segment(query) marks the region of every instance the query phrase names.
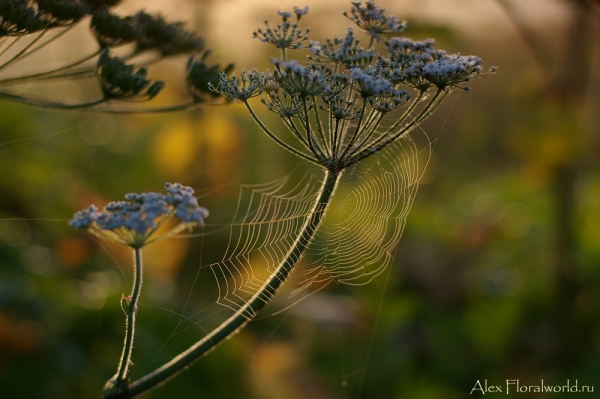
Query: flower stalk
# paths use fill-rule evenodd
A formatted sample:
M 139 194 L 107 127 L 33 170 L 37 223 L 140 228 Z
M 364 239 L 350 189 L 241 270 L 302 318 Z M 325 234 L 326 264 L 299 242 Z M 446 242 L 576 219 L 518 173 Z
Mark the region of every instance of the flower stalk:
M 122 353 L 117 372 L 114 377 L 107 382 L 104 388 L 104 397 L 110 397 L 116 393 L 124 392 L 128 392 L 129 376 L 129 367 L 131 360 L 135 330 L 135 325 L 137 309 L 137 305 L 140 297 L 143 279 L 143 268 L 142 249 L 138 247 L 133 249 L 134 267 L 132 289 L 130 296 L 121 300 L 122 306 L 126 317 L 125 330 L 125 336 Z
M 121 298 L 121 305 L 126 317 L 124 343 L 116 374 L 106 382 L 103 393 L 104 398 L 123 399 L 130 398 L 129 377 L 135 330 L 136 314 L 143 281 L 143 267 L 142 250 L 144 246 L 170 237 L 187 228 L 203 224 L 204 218 L 208 216 L 208 211 L 198 205 L 197 199 L 193 195 L 193 189 L 177 184 L 165 183 L 165 193 L 150 192 L 141 194 L 131 193 L 126 195 L 126 201 L 111 202 L 101 211 L 94 205 L 76 213 L 70 223 L 72 227 L 86 230 L 96 236 L 133 249 L 134 264 L 132 290 L 130 296 Z M 158 234 L 158 230 L 171 218 L 179 219 L 180 223 L 165 233 Z
M 212 350 L 225 340 L 236 333 L 256 316 L 259 311 L 269 302 L 286 279 L 309 245 L 320 225 L 332 197 L 342 175 L 342 171 L 336 170 L 326 170 L 323 182 L 309 216 L 302 227 L 296 240 L 284 258 L 276 269 L 257 292 L 233 315 L 199 341 L 166 364 L 129 385 L 129 399 L 140 395 L 151 389 L 161 385 L 181 372 Z
M 135 268 L 134 266 L 132 292 L 128 300 L 129 304 L 125 312 L 127 317 L 126 328 L 126 336 L 121 360 L 117 374 L 117 383 L 127 380 L 128 374 L 128 370 L 130 362 L 133 345 L 133 341 L 135 325 L 135 318 L 137 310 L 137 304 L 140 296 L 143 279 L 143 264 L 141 248 L 133 248 Z

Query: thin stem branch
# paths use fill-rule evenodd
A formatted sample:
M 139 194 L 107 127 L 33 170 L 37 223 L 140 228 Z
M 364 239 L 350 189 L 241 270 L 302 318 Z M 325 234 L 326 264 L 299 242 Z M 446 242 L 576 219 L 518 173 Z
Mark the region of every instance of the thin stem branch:
M 43 78 L 59 78 L 68 77 L 68 75 L 64 75 L 60 73 L 82 64 L 97 56 L 101 50 L 98 50 L 92 54 L 70 64 L 51 70 L 33 74 L 3 79 L 0 82 L 0 87 L 5 86 L 21 83 L 27 82 L 31 80 L 39 80 Z M 92 72 L 95 73 L 95 66 Z M 86 68 L 85 72 L 89 72 Z M 75 72 L 81 73 L 81 71 L 77 71 Z
M 375 37 L 373 36 L 371 36 L 368 47 L 367 48 L 367 49 L 371 49 L 372 48 L 375 41 Z
M 78 24 L 74 23 L 73 23 L 65 27 L 58 33 L 46 41 L 40 44 L 36 47 L 27 52 L 23 57 L 29 56 L 30 55 L 44 47 L 48 44 L 56 40 L 71 30 Z M 50 31 L 48 30 L 47 29 L 43 31 L 44 35 L 42 36 L 44 36 Z
M 317 105 L 318 103 L 315 96 L 313 96 L 314 111 L 317 127 L 321 141 L 322 141 L 325 153 L 331 154 L 331 149 L 329 148 L 329 144 L 325 138 L 324 131 L 319 113 L 319 109 Z
M 384 134 L 388 134 L 395 130 L 408 116 L 412 114 L 413 111 L 420 102 L 424 99 L 426 91 L 420 91 L 418 96 L 406 110 L 398 120 L 390 127 L 387 130 Z
M 244 104 L 250 113 L 253 119 L 266 134 L 274 141 L 285 149 L 300 157 L 313 163 L 318 164 L 317 160 L 316 160 L 305 154 L 292 147 L 274 135 L 258 117 L 247 101 L 243 101 Z
M 2 57 L 12 48 L 19 42 L 22 37 L 23 36 L 19 36 L 15 38 L 11 38 L 14 39 L 9 43 L 1 50 L 0 51 L 0 58 Z M 0 65 L 0 69 L 2 68 Z
M 449 92 L 441 89 L 438 89 L 430 101 L 412 121 L 402 128 L 396 133 L 389 137 L 390 130 L 387 131 L 379 137 L 364 150 L 352 156 L 345 162 L 344 167 L 348 167 L 353 164 L 381 150 L 404 135 L 412 130 L 416 125 L 424 120 L 433 113 Z
M 95 106 L 104 102 L 109 101 L 104 97 L 100 99 L 88 102 L 72 104 L 68 104 L 26 97 L 4 92 L 0 92 L 0 98 L 3 98 L 11 100 L 34 106 L 45 108 L 59 109 L 64 110 L 74 110 L 88 108 Z
M 287 118 L 282 118 L 286 126 L 303 145 L 308 149 L 309 149 L 308 143 L 304 137 L 301 134 L 295 123 L 293 121 L 292 117 L 288 116 Z
M 415 122 L 418 123 L 428 118 L 437 108 L 445 98 L 450 92 L 449 90 L 444 90 L 444 91 L 436 93 L 436 95 L 440 94 L 438 98 L 436 99 L 435 104 L 433 100 L 431 102 L 432 106 L 426 111 L 423 112 L 418 116 L 419 120 Z
M 8 82 L 14 84 L 13 80 L 19 82 L 16 80 L 34 78 L 37 80 L 42 80 L 72 78 L 71 79 L 95 76 L 97 69 L 96 65 L 81 68 L 78 70 L 66 72 L 59 74 L 55 74 L 60 71 L 64 71 L 81 64 L 97 55 L 103 51 L 103 48 L 99 48 L 95 53 L 71 64 L 60 68 L 56 70 L 41 73 L 42 76 L 34 75 L 21 77 L 11 78 L 0 81 L 0 86 L 5 86 L 4 82 Z M 136 67 L 147 67 L 165 58 L 160 56 L 155 56 L 155 57 L 142 63 L 136 64 Z M 127 55 L 119 56 L 123 60 L 128 60 L 142 53 L 139 53 L 134 51 Z
M 180 103 L 165 107 L 147 108 L 142 107 L 133 109 L 122 109 L 100 108 L 94 108 L 94 112 L 102 113 L 119 114 L 137 114 L 166 113 L 189 110 L 194 108 L 198 106 L 199 102 L 194 100 L 186 101 Z
M 337 117 L 335 120 L 335 126 L 334 123 L 334 117 L 333 112 L 327 112 L 328 116 L 329 142 L 330 140 L 330 152 L 333 157 L 335 156 L 335 137 L 337 129 L 338 123 Z M 337 70 L 337 65 L 334 70 L 334 71 Z
M 370 130 L 373 124 L 379 117 L 382 113 L 378 111 L 373 108 L 371 108 L 365 123 L 363 125 L 363 130 L 367 131 Z
M 32 49 L 46 34 L 49 30 L 45 29 L 40 32 L 38 36 L 36 37 L 22 49 L 12 58 L 7 61 L 0 66 L 0 70 L 8 66 L 13 64 L 18 61 L 33 53 L 37 50 L 43 46 L 39 46 Z
M 373 145 L 378 146 L 384 146 L 395 140 L 400 136 L 411 130 L 416 125 L 422 121 L 433 112 L 449 92 L 439 89 L 436 92 L 424 108 L 420 111 L 418 115 L 410 121 L 407 125 L 403 127 L 396 133 L 389 137 L 389 134 L 399 125 L 396 122 L 391 128 L 386 131 L 386 134 L 379 138 Z
M 337 155 L 340 151 L 342 143 L 346 137 L 349 129 L 348 125 L 350 124 L 350 119 L 346 119 L 342 119 L 339 128 L 338 140 L 336 144 L 335 152 Z M 359 97 L 355 91 L 354 85 L 349 85 L 346 97 L 346 101 L 347 101 L 353 104 L 357 103 Z
M 141 248 L 136 247 L 133 252 L 134 254 L 134 262 L 135 264 L 133 276 L 133 285 L 129 300 L 129 305 L 126 310 L 126 332 L 122 354 L 116 376 L 116 385 L 127 385 L 129 365 L 131 361 L 131 355 L 133 347 L 133 342 L 135 330 L 135 317 L 137 310 L 137 305 L 141 291 L 143 276 L 143 265 Z
M 337 159 L 338 149 L 339 151 L 339 144 L 338 146 L 340 131 L 339 133 L 340 124 L 340 120 L 336 118 L 335 119 L 335 125 L 332 136 L 332 155 L 333 159 Z
M 129 387 L 129 397 L 135 397 L 151 389 L 164 383 L 178 374 L 213 349 L 222 342 L 236 333 L 245 325 L 254 318 L 260 309 L 271 300 L 277 290 L 286 279 L 312 240 L 319 226 L 333 194 L 341 177 L 341 171 L 326 171 L 323 183 L 311 212 L 293 245 L 281 263 L 259 290 L 233 315 L 218 327 L 188 349 L 161 367 L 142 378 L 132 383 Z
M 97 66 L 95 65 L 91 67 L 83 67 L 75 70 L 69 71 L 65 71 L 59 74 L 54 74 L 37 78 L 36 77 L 36 81 L 44 81 L 62 79 L 76 79 L 96 76 Z
M 341 161 L 348 154 L 355 142 L 358 138 L 360 135 L 360 130 L 361 130 L 367 104 L 367 102 L 363 100 L 361 109 L 360 114 L 355 131 L 347 145 L 340 156 Z
M 373 123 L 368 132 L 359 143 L 356 144 L 355 148 L 351 151 L 350 156 L 353 156 L 355 153 L 360 151 L 371 138 L 376 131 L 382 121 L 385 114 L 379 113 L 378 117 L 372 119 L 376 121 Z M 367 129 L 370 124 L 366 124 L 365 129 Z
M 4 98 L 10 100 L 42 108 L 63 110 L 65 111 L 87 109 L 95 107 L 100 104 L 106 103 L 111 100 L 104 97 L 100 99 L 88 102 L 69 104 L 62 103 L 26 97 L 0 91 L 0 98 Z M 155 113 L 163 113 L 187 110 L 195 108 L 198 105 L 198 101 L 191 100 L 165 107 L 149 108 L 122 109 L 100 108 L 94 108 L 94 112 L 100 113 L 121 114 L 135 114 L 142 113 L 146 114 Z
M 306 96 L 303 99 L 303 106 L 305 126 L 304 127 L 306 131 L 307 141 L 309 145 L 309 148 L 316 158 L 320 160 L 324 159 L 324 152 L 320 147 L 318 142 L 311 129 L 309 111 Z
M 366 119 L 363 123 L 362 131 L 360 135 L 357 139 L 362 138 L 361 141 L 362 143 L 366 142 L 365 136 L 371 136 L 383 118 L 384 114 L 378 111 L 373 108 L 371 108 Z M 360 145 L 355 142 L 355 144 L 349 152 L 351 154 L 357 152 Z

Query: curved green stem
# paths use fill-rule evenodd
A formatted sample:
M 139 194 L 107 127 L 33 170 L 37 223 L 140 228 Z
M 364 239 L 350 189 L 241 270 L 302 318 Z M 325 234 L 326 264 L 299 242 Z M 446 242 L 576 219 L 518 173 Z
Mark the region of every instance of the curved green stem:
M 365 145 L 371 138 L 376 131 L 383 118 L 386 115 L 380 112 L 378 116 L 373 124 L 372 122 L 371 125 L 364 137 L 360 142 L 356 144 L 355 148 L 351 151 L 350 156 L 351 157 L 356 153 L 363 149 Z M 369 127 L 368 123 L 365 127 L 365 131 Z
M 324 152 L 331 156 L 331 149 L 330 149 L 327 141 L 325 138 L 324 132 L 321 120 L 319 114 L 319 110 L 317 106 L 316 107 L 317 101 L 315 96 L 313 96 L 313 103 L 315 104 L 314 109 L 314 111 L 317 127 L 319 134 L 321 142 L 322 141 L 324 149 Z
M 0 69 L 7 67 L 34 53 L 59 37 L 71 29 L 73 25 L 71 25 L 62 30 L 61 32 L 36 47 L 36 46 L 46 35 L 50 31 L 47 29 L 45 29 L 40 32 L 37 37 L 36 37 L 22 49 L 12 58 L 1 65 L 0 64 Z
M 355 131 L 342 153 L 339 159 L 343 160 L 344 158 L 352 148 L 355 142 L 361 134 L 362 123 L 364 119 L 365 112 L 367 104 L 366 101 L 363 101 L 361 109 L 360 114 Z
M 368 157 L 373 154 L 381 150 L 407 133 L 433 113 L 449 92 L 441 89 L 438 89 L 435 94 L 429 102 L 412 121 L 402 128 L 396 133 L 391 136 L 387 136 L 387 134 L 381 135 L 374 143 L 370 143 L 368 148 L 352 156 L 345 162 L 344 167 L 348 167 L 357 162 Z
M 393 125 L 388 128 L 384 134 L 385 135 L 386 135 L 396 130 L 397 127 L 401 125 L 408 116 L 411 115 L 414 110 L 420 102 L 424 99 L 426 91 L 421 91 L 420 90 L 419 95 L 405 111 L 402 115 Z
M 67 111 L 74 110 L 79 110 L 93 108 L 93 111 L 98 113 L 121 114 L 135 114 L 142 113 L 146 114 L 155 113 L 163 113 L 187 110 L 197 107 L 199 103 L 193 100 L 183 102 L 169 106 L 152 108 L 145 108 L 141 107 L 128 109 L 103 107 L 95 107 L 101 104 L 109 102 L 111 100 L 104 97 L 98 100 L 88 102 L 69 104 L 62 103 L 26 97 L 0 91 L 0 98 L 3 98 L 37 107 L 49 109 L 55 109 Z M 114 101 L 119 101 L 115 99 Z
M 70 71 L 64 71 L 58 74 L 53 74 L 45 76 L 37 77 L 34 80 L 37 82 L 45 82 L 54 80 L 75 79 L 79 79 L 92 77 L 96 76 L 97 66 L 91 67 L 83 67 Z M 5 81 L 2 81 L 2 87 L 9 86 L 15 83 L 10 82 L 8 84 L 4 84 Z M 15 82 L 18 83 L 22 82 Z
M 125 380 L 127 377 L 133 345 L 133 341 L 135 330 L 135 317 L 137 310 L 137 305 L 139 298 L 143 279 L 142 260 L 142 254 L 141 249 L 136 247 L 134 250 L 134 257 L 135 265 L 133 279 L 133 286 L 128 309 L 127 310 L 127 319 L 126 336 L 120 364 L 117 375 L 117 381 Z
M 233 315 L 201 340 L 163 366 L 131 384 L 128 390 L 129 394 L 128 398 L 137 396 L 155 387 L 164 383 L 178 374 L 213 349 L 222 342 L 236 333 L 245 325 L 254 318 L 260 309 L 271 300 L 277 290 L 286 279 L 312 240 L 317 230 L 341 176 L 342 171 L 326 171 L 323 183 L 311 212 L 292 247 L 277 268 L 259 290 Z
M 79 60 L 72 63 L 53 70 L 46 71 L 35 74 L 18 77 L 4 79 L 0 80 L 0 86 L 8 86 L 17 83 L 26 82 L 30 80 L 43 80 L 64 79 L 68 78 L 75 79 L 96 76 L 97 64 L 89 67 L 82 67 L 76 70 L 70 71 L 69 70 L 92 59 L 101 53 L 105 48 L 99 48 L 96 52 Z M 147 67 L 156 63 L 166 57 L 161 56 L 156 56 L 149 60 L 136 64 L 136 67 Z M 128 60 L 142 53 L 132 52 L 131 54 L 120 56 L 121 60 Z
M 37 80 L 53 78 L 61 78 L 70 77 L 59 73 L 67 71 L 70 69 L 80 65 L 92 59 L 97 56 L 101 52 L 98 50 L 92 54 L 85 57 L 79 60 L 58 68 L 37 73 L 33 74 L 4 79 L 0 80 L 0 87 L 12 85 L 20 83 L 24 83 L 33 80 Z M 91 70 L 93 75 L 95 72 L 95 66 L 93 69 L 91 68 L 85 70 L 86 74 Z M 76 72 L 81 73 L 81 70 Z
M 247 101 L 243 101 L 244 104 L 250 113 L 253 119 L 266 134 L 274 141 L 285 149 L 300 157 L 313 163 L 318 164 L 318 161 L 311 157 L 301 152 L 284 142 L 272 133 L 266 126 L 258 117 Z
M 60 27 L 61 31 L 53 36 L 47 40 L 41 43 L 35 47 L 30 49 L 26 54 L 24 54 L 22 58 L 28 56 L 45 47 L 45 46 L 58 39 L 62 36 L 71 31 L 78 24 L 75 22 L 70 24 Z M 49 31 L 55 28 L 51 28 L 50 30 L 46 29 L 42 32 L 44 37 Z M 39 41 L 36 37 L 36 42 Z
M 125 109 L 117 108 L 112 109 L 110 108 L 94 108 L 94 112 L 100 113 L 119 114 L 138 114 L 167 113 L 179 111 L 184 111 L 194 109 L 201 103 L 197 101 L 191 100 L 189 101 L 185 101 L 178 104 L 163 107 L 147 108 L 142 107 L 138 108 Z
M 57 109 L 66 110 L 74 110 L 92 107 L 107 101 L 108 100 L 104 98 L 100 99 L 89 102 L 72 104 L 67 104 L 44 100 L 31 98 L 3 92 L 0 92 L 0 98 L 5 98 L 10 100 L 15 101 L 34 106 L 45 108 Z
M 347 133 L 347 126 L 350 122 L 349 123 L 350 119 L 343 118 L 339 120 L 341 121 L 338 127 L 337 125 L 338 131 L 336 146 L 334 152 L 336 155 L 340 153 L 341 149 L 341 145 L 344 140 Z M 358 96 L 354 93 L 354 89 L 352 85 L 350 85 L 346 97 L 346 101 L 352 102 L 353 104 L 357 104 Z
M 303 100 L 304 121 L 305 123 L 304 127 L 306 131 L 307 141 L 309 148 L 316 158 L 320 160 L 324 159 L 324 152 L 320 147 L 318 142 L 314 136 L 311 128 L 310 121 L 308 106 L 306 97 L 304 97 Z
M 338 150 L 339 148 L 338 144 L 340 133 L 340 120 L 336 118 L 335 119 L 335 125 L 333 129 L 332 140 L 332 145 L 331 143 L 332 151 L 332 155 L 333 159 L 337 159 Z
M 143 265 L 141 248 L 137 247 L 133 251 L 135 268 L 134 266 L 132 291 L 129 298 L 129 303 L 127 307 L 123 306 L 126 317 L 126 330 L 122 354 L 116 374 L 107 384 L 107 386 L 115 386 L 126 390 L 129 378 L 128 373 L 129 366 L 131 362 L 131 358 L 135 329 L 135 318 L 137 310 L 137 305 L 141 290 L 143 278 Z M 122 299 L 122 305 L 126 302 Z
M 6 54 L 19 42 L 22 37 L 23 36 L 18 36 L 20 37 L 12 38 L 14 39 L 1 50 L 0 51 L 0 58 L 4 56 Z M 4 36 L 3 39 L 5 39 L 8 37 Z M 1 66 L 0 68 L 1 70 Z
M 371 130 L 374 124 L 378 125 L 379 122 L 375 122 L 379 119 L 379 121 L 380 121 L 382 117 L 382 113 L 371 107 L 366 120 L 363 124 L 363 129 L 366 133 L 367 132 Z
M 297 127 L 293 121 L 292 117 L 288 117 L 286 118 L 282 118 L 283 121 L 286 126 L 292 133 L 306 148 L 310 150 L 308 143 L 305 138 L 301 135 L 300 131 Z

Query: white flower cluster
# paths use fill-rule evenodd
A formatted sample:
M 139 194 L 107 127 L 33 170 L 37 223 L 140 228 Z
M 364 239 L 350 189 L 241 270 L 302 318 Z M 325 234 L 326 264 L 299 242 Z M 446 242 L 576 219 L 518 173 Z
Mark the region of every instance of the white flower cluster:
M 79 229 L 88 229 L 96 235 L 107 238 L 122 244 L 132 246 L 144 245 L 150 236 L 168 219 L 173 216 L 181 221 L 178 231 L 185 227 L 190 227 L 196 225 L 202 225 L 204 218 L 208 216 L 208 210 L 198 205 L 197 199 L 193 195 L 193 188 L 177 184 L 165 183 L 165 194 L 151 192 L 139 194 L 133 193 L 125 195 L 126 201 L 111 202 L 100 212 L 96 206 L 92 205 L 87 209 L 77 212 L 69 223 L 73 227 Z
M 435 40 L 430 38 L 423 41 L 414 41 L 411 39 L 403 37 L 392 37 L 387 43 L 386 47 L 389 53 L 403 53 L 405 54 L 409 52 L 427 52 L 430 50 L 432 50 L 435 45 Z
M 319 95 L 323 94 L 328 88 L 326 80 L 326 74 L 324 70 L 315 66 L 312 68 L 301 65 L 296 60 L 284 61 L 272 59 L 275 69 L 272 77 L 277 85 L 281 87 L 286 93 L 303 97 Z
M 308 59 L 317 62 L 330 62 L 343 65 L 347 68 L 358 67 L 362 67 L 371 64 L 376 57 L 375 51 L 371 48 L 365 49 L 359 46 L 360 41 L 355 39 L 353 29 L 348 27 L 346 35 L 342 38 L 327 39 L 325 43 L 321 44 L 315 41 L 311 42 L 309 49 L 314 56 Z
M 274 140 L 285 148 L 299 156 L 329 168 L 343 168 L 383 148 L 430 115 L 453 88 L 470 89 L 464 84 L 474 77 L 482 75 L 480 58 L 473 56 L 450 55 L 434 48 L 436 42 L 432 39 L 417 41 L 401 37 L 384 40 L 379 34 L 400 32 L 406 27 L 394 17 L 386 16 L 383 9 L 368 1 L 363 7 L 360 2 L 352 2 L 352 9 L 347 17 L 371 36 L 371 44 L 377 40 L 382 51 L 362 47 L 351 27 L 342 38 L 327 39 L 324 43 L 313 41 L 306 47 L 310 52 L 307 63 L 287 59 L 285 51 L 277 43 L 267 40 L 281 50 L 282 59 L 270 59 L 274 66 L 273 71 L 242 73 L 240 87 L 235 76 L 228 78 L 223 73 L 218 87 L 211 89 L 231 99 L 243 102 L 262 129 Z M 261 102 L 283 119 L 285 125 L 308 153 L 301 151 L 269 130 L 257 117 L 247 99 L 262 94 Z M 408 108 L 389 128 L 378 130 L 384 116 L 410 102 Z M 279 11 L 286 24 L 293 14 Z M 409 90 L 417 93 L 416 100 L 409 94 Z M 303 47 L 290 44 L 287 48 Z M 428 99 L 428 104 L 418 104 Z
M 353 7 L 349 14 L 344 11 L 344 15 L 356 24 L 360 28 L 366 31 L 373 39 L 381 40 L 381 34 L 390 34 L 401 33 L 406 27 L 406 23 L 398 21 L 395 16 L 385 16 L 385 8 L 380 8 L 372 1 L 365 2 L 365 6 L 362 6 L 362 3 L 358 1 L 351 2 Z
M 244 71 L 241 72 L 240 77 L 241 85 L 234 75 L 230 80 L 225 73 L 221 73 L 218 86 L 216 88 L 210 81 L 208 84 L 208 89 L 224 96 L 230 100 L 235 100 L 243 102 L 251 98 L 262 94 L 265 84 L 265 77 L 256 70 L 253 70 L 248 72 Z
M 403 71 L 404 78 L 407 83 L 419 89 L 433 85 L 441 89 L 446 89 L 452 87 L 459 87 L 468 91 L 470 87 L 461 85 L 469 81 L 472 77 L 480 74 L 481 70 L 482 60 L 478 57 L 474 56 L 448 55 L 442 51 L 428 51 L 429 55 L 420 56 L 408 62 Z
M 382 77 L 373 69 L 363 70 L 359 68 L 352 68 L 350 71 L 350 76 L 355 84 L 358 91 L 363 98 L 365 98 L 385 94 L 390 92 L 395 89 L 390 81 Z
M 265 21 L 266 29 L 258 29 L 253 33 L 253 37 L 257 38 L 263 42 L 272 44 L 277 48 L 283 50 L 288 49 L 298 49 L 303 48 L 303 43 L 308 40 L 309 28 L 304 31 L 298 29 L 298 23 L 303 15 L 306 15 L 308 11 L 308 6 L 301 8 L 295 6 L 293 12 L 297 18 L 295 24 L 289 21 L 292 16 L 291 12 L 278 11 L 278 15 L 282 18 L 282 23 L 273 28 L 269 26 L 267 21 Z

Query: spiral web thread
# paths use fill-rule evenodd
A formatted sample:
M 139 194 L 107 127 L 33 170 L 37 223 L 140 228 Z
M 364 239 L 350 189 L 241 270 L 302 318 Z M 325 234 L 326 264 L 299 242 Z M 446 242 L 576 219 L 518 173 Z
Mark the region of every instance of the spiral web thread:
M 289 307 L 311 293 L 333 282 L 340 284 L 359 285 L 367 284 L 383 272 L 390 263 L 393 251 L 400 239 L 408 213 L 415 197 L 421 172 L 418 166 L 418 147 L 409 135 L 380 153 L 345 171 L 324 219 L 307 251 L 274 299 L 274 303 L 283 302 L 283 307 Z M 234 311 L 238 310 L 252 294 L 256 292 L 285 256 L 313 207 L 321 182 L 322 171 L 316 170 L 296 183 L 290 181 L 289 176 L 269 183 L 242 187 L 234 217 L 229 229 L 229 244 L 222 261 L 209 265 L 217 283 L 219 292 L 217 303 Z

